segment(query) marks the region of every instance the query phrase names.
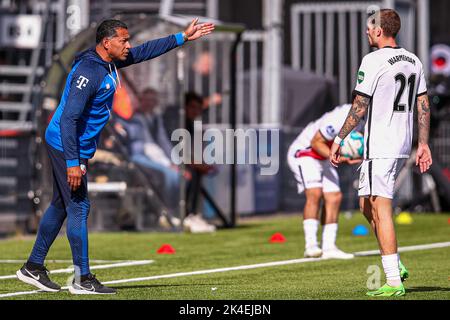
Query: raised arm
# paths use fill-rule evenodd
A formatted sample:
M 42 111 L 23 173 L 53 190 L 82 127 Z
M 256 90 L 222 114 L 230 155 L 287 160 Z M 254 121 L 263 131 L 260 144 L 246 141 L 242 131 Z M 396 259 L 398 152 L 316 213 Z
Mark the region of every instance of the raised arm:
M 365 115 L 367 111 L 371 98 L 367 97 L 363 95 L 357 94 L 353 101 L 352 106 L 342 127 L 339 133 L 332 144 L 329 157 L 330 157 L 330 161 L 333 166 L 337 167 L 340 162 L 339 158 L 340 158 L 339 150 L 340 148 L 340 143 L 358 124 Z
M 195 18 L 189 25 L 184 32 L 184 36 L 186 41 L 192 41 L 207 35 L 213 32 L 216 26 L 212 23 L 207 23 L 197 24 L 199 20 L 199 18 Z
M 183 38 L 182 33 L 177 33 L 179 34 L 172 35 L 162 38 L 148 41 L 136 47 L 130 49 L 129 53 L 126 60 L 122 61 L 114 61 L 117 68 L 122 68 L 145 61 L 155 58 L 177 47 L 182 45 L 184 42 Z
M 432 164 L 432 157 L 430 149 L 428 145 L 429 138 L 430 122 L 430 111 L 429 100 L 426 93 L 418 96 L 417 99 L 418 123 L 418 147 L 416 155 L 416 165 L 418 165 L 421 173 L 425 172 L 429 169 Z
M 149 41 L 130 49 L 130 52 L 126 60 L 122 61 L 115 61 L 117 68 L 121 68 L 155 58 L 177 47 L 182 45 L 188 41 L 196 40 L 213 32 L 215 25 L 211 23 L 206 23 L 198 24 L 198 18 L 195 18 L 184 31 L 179 33 L 162 38 Z

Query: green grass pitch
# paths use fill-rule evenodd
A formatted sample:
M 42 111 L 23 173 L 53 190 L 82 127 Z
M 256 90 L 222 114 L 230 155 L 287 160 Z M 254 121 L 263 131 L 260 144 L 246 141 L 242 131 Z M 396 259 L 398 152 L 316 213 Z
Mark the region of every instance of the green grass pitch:
M 304 241 L 300 215 L 274 216 L 240 222 L 237 228 L 220 230 L 212 234 L 158 233 L 90 233 L 90 258 L 106 260 L 154 260 L 153 264 L 97 270 L 93 271 L 101 281 L 109 281 L 246 265 L 303 258 Z M 241 300 L 272 299 L 302 300 L 309 299 L 378 299 L 366 297 L 367 269 L 370 265 L 377 265 L 381 268 L 380 256 L 367 256 L 345 261 L 341 260 L 328 260 L 244 270 L 185 276 L 111 285 L 118 288 L 118 294 L 113 296 L 74 296 L 65 291 L 57 293 L 41 293 L 0 299 L 154 299 L 160 300 L 175 299 L 211 300 L 218 299 L 237 299 Z M 394 299 L 450 299 L 450 247 L 436 249 L 422 250 L 401 253 L 401 259 L 410 271 L 410 277 L 405 283 L 408 295 Z M 416 214 L 412 225 L 396 225 L 399 247 L 450 241 L 450 214 Z M 337 244 L 343 251 L 352 252 L 378 249 L 372 231 L 367 237 L 354 237 L 350 231 L 358 224 L 368 225 L 360 213 L 348 218 L 341 216 Z M 26 259 L 34 242 L 34 237 L 16 238 L 0 240 L 0 259 Z M 66 236 L 59 236 L 55 242 L 47 259 L 72 259 Z M 36 289 L 15 279 L 0 280 L 0 295 L 20 291 L 30 291 Z M 13 275 L 22 264 L 0 263 L 0 276 Z M 160 255 L 155 252 L 164 243 L 172 244 L 177 253 L 172 255 Z M 268 239 L 276 232 L 281 232 L 287 238 L 285 243 L 269 243 Z M 69 274 L 53 274 L 51 279 L 65 286 Z M 50 263 L 46 266 L 51 270 L 65 268 L 68 264 Z M 382 285 L 385 277 L 382 273 Z

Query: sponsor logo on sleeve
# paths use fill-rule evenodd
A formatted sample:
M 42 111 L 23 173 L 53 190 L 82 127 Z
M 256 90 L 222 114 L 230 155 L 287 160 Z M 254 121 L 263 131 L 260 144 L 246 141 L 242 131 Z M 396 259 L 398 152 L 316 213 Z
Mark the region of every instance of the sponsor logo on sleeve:
M 364 72 L 360 70 L 359 72 L 358 70 L 358 75 L 357 79 L 359 85 L 360 84 L 364 81 L 364 76 L 365 76 Z
M 89 79 L 85 77 L 80 75 L 76 82 L 77 84 L 77 86 L 76 87 L 81 90 L 85 87 L 86 87 L 86 86 L 89 81 Z
M 330 125 L 326 127 L 326 131 L 329 136 L 331 136 L 335 135 L 335 131 L 333 127 L 333 126 Z

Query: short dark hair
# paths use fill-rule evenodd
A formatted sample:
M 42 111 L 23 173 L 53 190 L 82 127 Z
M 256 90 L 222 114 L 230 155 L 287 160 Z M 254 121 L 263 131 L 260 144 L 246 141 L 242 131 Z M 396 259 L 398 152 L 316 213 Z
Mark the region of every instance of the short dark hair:
M 371 24 L 375 24 L 377 19 L 372 18 L 375 14 L 379 14 L 379 20 L 380 26 L 383 32 L 386 37 L 391 37 L 395 38 L 397 35 L 401 27 L 401 20 L 398 14 L 395 10 L 391 9 L 382 9 L 378 12 L 376 11 L 371 13 Z
M 382 9 L 381 12 L 381 27 L 383 30 L 385 36 L 392 37 L 396 37 L 401 27 L 401 22 L 400 18 L 398 14 L 395 10 L 389 9 Z
M 127 25 L 123 22 L 119 20 L 109 19 L 110 20 L 105 20 L 101 22 L 97 29 L 96 34 L 96 42 L 97 44 L 101 42 L 104 38 L 112 37 L 116 36 L 116 29 L 121 28 L 128 29 Z

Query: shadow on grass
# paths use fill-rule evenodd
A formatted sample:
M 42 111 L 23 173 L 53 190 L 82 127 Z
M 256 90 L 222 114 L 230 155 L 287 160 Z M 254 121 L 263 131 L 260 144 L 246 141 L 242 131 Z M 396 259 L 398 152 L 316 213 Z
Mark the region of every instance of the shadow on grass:
M 407 293 L 418 292 L 450 292 L 450 288 L 440 287 L 407 287 L 406 289 Z
M 236 226 L 232 227 L 228 227 L 220 225 L 217 226 L 217 229 L 220 230 L 237 230 L 254 229 L 260 227 L 260 225 L 254 224 L 237 224 Z

